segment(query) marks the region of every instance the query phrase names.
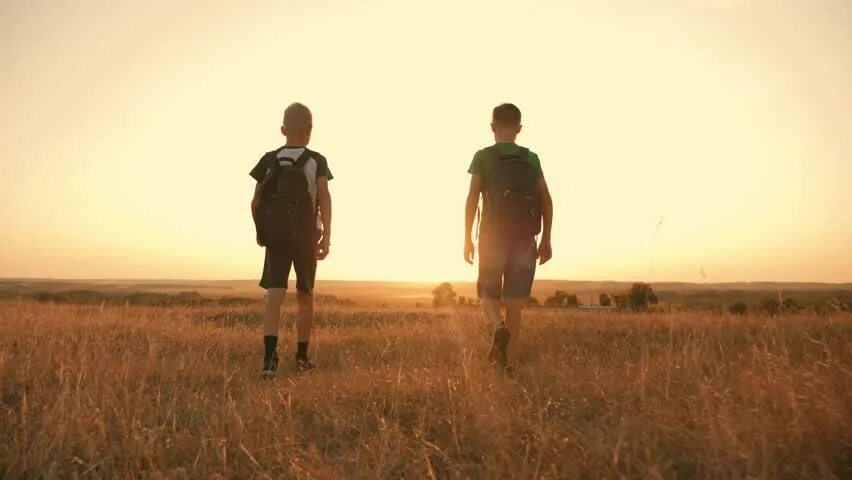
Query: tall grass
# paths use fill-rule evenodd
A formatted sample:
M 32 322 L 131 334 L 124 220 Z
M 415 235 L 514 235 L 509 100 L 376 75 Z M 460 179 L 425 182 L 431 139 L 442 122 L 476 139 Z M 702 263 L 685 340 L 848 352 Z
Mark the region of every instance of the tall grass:
M 258 316 L 252 307 L 170 308 L 56 305 L 9 301 L 0 303 L 0 475 L 4 478 L 126 477 L 143 478 L 622 478 L 850 478 L 852 474 L 852 320 L 849 316 L 733 317 L 706 314 L 630 315 L 536 311 L 526 317 L 518 366 L 510 377 L 496 373 L 484 360 L 491 343 L 486 325 L 475 310 L 441 311 L 368 311 L 355 308 L 319 310 L 312 353 L 320 368 L 312 375 L 298 376 L 292 366 L 292 331 L 282 331 L 283 370 L 273 382 L 258 379 L 262 353 Z

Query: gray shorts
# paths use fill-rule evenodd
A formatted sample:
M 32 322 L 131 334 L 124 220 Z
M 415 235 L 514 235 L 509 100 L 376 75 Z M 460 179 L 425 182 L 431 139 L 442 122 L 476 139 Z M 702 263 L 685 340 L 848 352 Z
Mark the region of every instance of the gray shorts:
M 530 297 L 536 268 L 537 248 L 535 237 L 497 238 L 482 236 L 479 241 L 479 275 L 477 285 L 478 297 L 514 299 L 524 299 Z

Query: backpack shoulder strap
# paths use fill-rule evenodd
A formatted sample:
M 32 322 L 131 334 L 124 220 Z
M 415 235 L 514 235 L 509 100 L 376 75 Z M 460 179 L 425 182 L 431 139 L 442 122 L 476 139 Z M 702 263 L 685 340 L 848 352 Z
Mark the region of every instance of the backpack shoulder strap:
M 305 147 L 304 150 L 294 162 L 294 166 L 297 168 L 303 168 L 306 163 L 314 156 L 315 152 L 312 151 Z
M 288 162 L 292 162 L 293 167 L 301 169 L 316 153 L 304 147 L 301 147 L 305 150 L 296 158 L 286 157 Z M 272 159 L 271 166 L 274 169 L 280 166 L 278 154 L 284 147 L 282 147 L 277 150 L 269 153 Z
M 262 160 L 267 168 L 272 168 L 276 164 L 277 154 L 280 149 L 276 149 L 266 153 L 263 157 Z
M 261 161 L 266 168 L 266 175 L 260 183 L 260 190 L 263 194 L 267 194 L 266 190 L 272 178 L 275 177 L 279 167 L 277 160 L 277 153 L 280 149 L 277 149 L 266 153 L 262 158 Z
M 528 162 L 530 151 L 528 148 L 524 147 L 520 147 L 519 154 L 518 154 L 521 159 Z

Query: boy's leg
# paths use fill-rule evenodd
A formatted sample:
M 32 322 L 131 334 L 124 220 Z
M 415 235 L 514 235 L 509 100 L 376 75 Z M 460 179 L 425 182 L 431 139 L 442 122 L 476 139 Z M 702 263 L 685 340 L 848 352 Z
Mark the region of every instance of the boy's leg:
M 522 309 L 530 297 L 535 274 L 537 255 L 537 249 L 535 238 L 518 239 L 511 247 L 505 275 L 504 296 L 507 311 L 506 322 L 510 336 L 508 354 L 510 359 L 516 358 L 519 344 L 519 336 L 521 325 Z
M 316 254 L 316 242 L 309 239 L 301 243 L 297 257 L 293 260 L 297 278 L 297 291 L 298 312 L 296 321 L 297 339 L 296 365 L 299 370 L 305 371 L 314 368 L 313 363 L 309 361 L 307 353 L 313 322 L 313 292 L 317 265 Z
M 269 288 L 267 291 L 266 301 L 263 313 L 263 336 L 278 336 L 280 325 L 281 315 L 281 311 L 287 292 L 286 288 Z
M 281 306 L 284 305 L 284 299 L 287 295 L 287 288 L 271 288 L 266 291 L 266 303 L 263 307 L 263 336 L 278 336 L 278 330 L 281 326 Z
M 262 318 L 263 328 L 264 359 L 261 375 L 269 379 L 276 374 L 278 363 L 277 347 L 281 316 L 281 309 L 286 295 L 287 281 L 292 260 L 288 248 L 266 247 L 264 268 L 260 283 L 261 287 L 268 289 Z
M 496 329 L 503 321 L 500 302 L 503 295 L 503 274 L 506 261 L 505 249 L 501 247 L 500 242 L 496 242 L 485 237 L 481 237 L 479 243 L 479 264 L 478 269 L 477 292 L 483 312 Z
M 506 250 L 501 242 L 495 242 L 480 238 L 479 247 L 479 274 L 477 284 L 477 291 L 484 315 L 490 320 L 494 327 L 494 333 L 492 347 L 488 359 L 504 369 L 508 362 L 507 349 L 509 341 L 509 332 L 502 318 L 500 300 L 503 295 L 503 276 L 506 263 Z
M 281 310 L 286 294 L 286 289 L 282 288 L 268 288 L 267 295 L 263 313 L 263 328 L 264 360 L 261 374 L 265 377 L 269 378 L 274 376 L 277 372 L 278 360 L 277 350 L 278 334 L 280 326 Z
M 509 335 L 510 341 L 508 347 L 508 356 L 509 360 L 514 360 L 516 357 L 518 346 L 519 335 L 521 324 L 522 310 L 526 300 L 516 299 L 506 299 L 506 325 L 509 331 Z
M 480 298 L 482 310 L 484 314 L 492 323 L 495 329 L 503 322 L 501 311 L 500 301 L 499 298 L 495 298 L 484 296 Z
M 307 345 L 310 339 L 313 321 L 313 294 L 299 291 L 297 295 L 298 305 L 298 312 L 296 325 L 297 337 L 298 343 Z M 304 352 L 304 358 L 306 359 L 306 352 Z

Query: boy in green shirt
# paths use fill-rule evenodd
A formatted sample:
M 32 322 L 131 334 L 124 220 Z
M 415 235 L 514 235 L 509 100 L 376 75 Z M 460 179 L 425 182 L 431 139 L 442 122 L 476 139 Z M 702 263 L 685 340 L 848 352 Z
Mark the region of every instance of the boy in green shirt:
M 536 258 L 541 266 L 552 258 L 551 235 L 553 206 L 538 155 L 516 144 L 515 140 L 521 129 L 521 112 L 515 105 L 504 103 L 494 108 L 491 125 L 496 144 L 476 152 L 468 172 L 472 175 L 465 210 L 465 232 L 464 259 L 472 265 L 475 249 L 471 233 L 481 194 L 483 201 L 483 214 L 479 240 L 479 271 L 477 288 L 484 314 L 496 325 L 490 359 L 503 369 L 507 368 L 509 359 L 516 356 L 523 306 L 530 296 L 536 268 Z M 502 298 L 506 307 L 505 322 L 502 317 L 500 303 Z M 536 245 L 537 233 L 541 233 L 540 243 Z

